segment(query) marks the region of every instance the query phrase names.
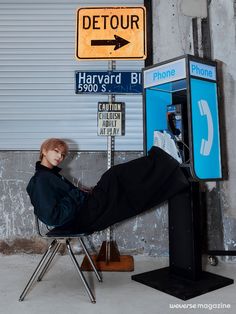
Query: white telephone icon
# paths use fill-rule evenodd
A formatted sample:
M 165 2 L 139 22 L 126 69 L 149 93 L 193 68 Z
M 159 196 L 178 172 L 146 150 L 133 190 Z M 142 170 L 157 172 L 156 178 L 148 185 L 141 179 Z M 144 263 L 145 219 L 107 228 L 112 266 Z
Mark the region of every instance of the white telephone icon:
M 213 133 L 214 135 L 213 122 L 211 112 L 207 101 L 205 100 L 199 100 L 198 103 L 199 108 L 201 116 L 205 115 L 207 120 L 208 135 L 207 139 L 202 139 L 201 142 L 200 154 L 204 156 L 208 156 L 210 153 L 212 147 L 213 141 Z

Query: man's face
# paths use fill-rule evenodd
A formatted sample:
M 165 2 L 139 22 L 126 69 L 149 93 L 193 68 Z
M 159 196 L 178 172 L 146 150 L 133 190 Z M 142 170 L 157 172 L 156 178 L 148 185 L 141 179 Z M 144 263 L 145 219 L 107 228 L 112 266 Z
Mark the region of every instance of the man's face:
M 65 157 L 65 155 L 63 151 L 58 148 L 54 148 L 54 149 L 46 151 L 45 149 L 43 152 L 43 158 L 41 162 L 41 164 L 49 168 L 53 168 L 54 166 L 58 166 L 63 160 Z

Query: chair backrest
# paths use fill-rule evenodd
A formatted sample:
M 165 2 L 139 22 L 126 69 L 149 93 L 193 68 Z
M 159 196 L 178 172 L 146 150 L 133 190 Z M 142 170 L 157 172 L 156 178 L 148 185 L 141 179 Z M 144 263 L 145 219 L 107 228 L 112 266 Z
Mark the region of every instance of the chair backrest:
M 43 238 L 48 238 L 46 232 L 50 231 L 53 229 L 51 228 L 50 228 L 39 220 L 39 219 L 34 213 L 35 221 L 36 231 L 39 236 Z M 44 234 L 42 231 L 42 227 L 41 229 L 40 224 L 44 225 L 46 228 L 47 230 Z
M 35 223 L 37 234 L 42 237 L 43 237 L 43 233 L 42 235 L 39 224 L 39 220 L 37 216 L 35 215 L 34 214 L 35 218 Z

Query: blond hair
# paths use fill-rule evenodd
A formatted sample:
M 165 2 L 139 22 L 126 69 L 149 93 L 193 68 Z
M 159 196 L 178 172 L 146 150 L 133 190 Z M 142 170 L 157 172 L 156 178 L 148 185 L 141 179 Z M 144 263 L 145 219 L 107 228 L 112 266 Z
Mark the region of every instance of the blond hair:
M 58 149 L 66 156 L 68 152 L 68 146 L 66 142 L 60 139 L 56 138 L 52 138 L 45 140 L 42 144 L 40 150 L 40 160 L 44 159 L 43 158 L 43 150 L 47 151 L 52 150 L 56 148 Z

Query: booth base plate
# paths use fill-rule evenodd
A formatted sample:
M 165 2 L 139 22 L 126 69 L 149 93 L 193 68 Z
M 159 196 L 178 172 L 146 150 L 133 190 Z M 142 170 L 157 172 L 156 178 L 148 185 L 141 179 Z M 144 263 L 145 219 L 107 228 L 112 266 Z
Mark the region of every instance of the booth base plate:
M 164 268 L 140 274 L 134 275 L 130 278 L 133 280 L 168 294 L 176 297 L 183 300 L 187 300 L 195 297 L 226 286 L 235 283 L 232 279 L 217 275 L 207 272 L 202 272 L 200 279 L 195 281 L 184 279 L 185 278 L 175 276 L 170 273 L 169 267 Z
M 91 256 L 94 262 L 97 269 L 97 270 L 102 271 L 111 271 L 120 272 L 124 271 L 126 272 L 130 272 L 134 270 L 134 263 L 133 256 L 125 255 L 120 255 L 120 260 L 118 261 L 108 261 L 110 262 L 102 261 L 97 261 L 97 255 L 92 255 L 94 256 Z M 85 257 L 81 265 L 81 269 L 85 271 L 92 271 L 92 269 L 90 264 L 88 261 L 87 257 Z

